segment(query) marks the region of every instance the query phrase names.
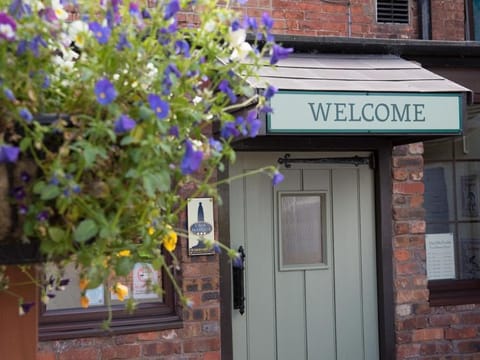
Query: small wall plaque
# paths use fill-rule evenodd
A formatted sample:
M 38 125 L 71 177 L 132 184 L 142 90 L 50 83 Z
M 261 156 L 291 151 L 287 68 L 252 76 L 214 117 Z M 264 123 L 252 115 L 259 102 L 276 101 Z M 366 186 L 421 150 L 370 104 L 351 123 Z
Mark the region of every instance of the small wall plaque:
M 214 240 L 214 230 L 213 207 L 213 198 L 192 198 L 188 200 L 187 216 L 188 214 L 188 231 L 189 255 L 205 255 L 214 254 L 214 249 L 206 247 L 205 240 Z

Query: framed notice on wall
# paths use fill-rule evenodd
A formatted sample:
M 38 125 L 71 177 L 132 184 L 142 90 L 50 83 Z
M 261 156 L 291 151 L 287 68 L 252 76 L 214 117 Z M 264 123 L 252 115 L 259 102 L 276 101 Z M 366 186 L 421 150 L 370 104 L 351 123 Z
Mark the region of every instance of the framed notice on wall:
M 453 237 L 453 233 L 443 233 L 439 234 L 426 234 L 426 254 L 427 276 L 428 280 L 449 279 L 455 278 L 455 261 Z
M 188 214 L 188 239 L 189 255 L 205 255 L 214 254 L 214 248 L 206 246 L 206 241 L 210 240 L 210 241 L 214 240 L 214 229 L 213 206 L 213 198 L 190 198 L 188 201 L 187 216 Z

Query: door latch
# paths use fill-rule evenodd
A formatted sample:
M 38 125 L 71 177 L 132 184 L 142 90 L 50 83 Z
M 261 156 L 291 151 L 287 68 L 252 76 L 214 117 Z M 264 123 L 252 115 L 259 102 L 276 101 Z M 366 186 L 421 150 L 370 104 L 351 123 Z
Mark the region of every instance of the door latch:
M 240 254 L 240 261 L 232 262 L 233 291 L 233 308 L 238 309 L 241 315 L 243 315 L 245 311 L 245 298 L 244 279 L 244 275 L 245 253 L 244 249 L 241 245 L 238 249 L 238 253 Z

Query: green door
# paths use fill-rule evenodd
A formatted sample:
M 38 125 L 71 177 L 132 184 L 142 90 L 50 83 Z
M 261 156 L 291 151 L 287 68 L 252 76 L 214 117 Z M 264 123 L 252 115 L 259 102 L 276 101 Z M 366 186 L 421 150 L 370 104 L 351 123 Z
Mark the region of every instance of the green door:
M 230 208 L 231 244 L 235 249 L 242 245 L 245 250 L 245 314 L 234 309 L 232 314 L 234 360 L 378 360 L 378 326 L 377 321 L 374 216 L 373 171 L 366 165 L 328 164 L 328 165 L 297 163 L 281 170 L 286 179 L 279 185 L 273 188 L 267 175 L 256 175 L 232 182 L 230 192 Z M 233 175 L 276 162 L 284 153 L 240 153 L 231 171 Z M 327 158 L 369 154 L 292 153 L 290 158 Z

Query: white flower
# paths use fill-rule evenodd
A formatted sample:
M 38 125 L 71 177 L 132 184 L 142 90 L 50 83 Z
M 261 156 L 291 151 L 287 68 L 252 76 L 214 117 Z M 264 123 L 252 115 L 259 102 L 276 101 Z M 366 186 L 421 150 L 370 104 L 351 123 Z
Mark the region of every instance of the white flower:
M 78 48 L 83 48 L 85 44 L 86 40 L 90 35 L 91 34 L 88 28 L 88 24 L 84 22 L 79 20 L 77 20 L 70 23 L 68 31 L 70 37 L 71 37 L 72 41 L 74 41 L 76 46 L 80 47 Z
M 235 61 L 239 60 L 241 61 L 245 59 L 252 50 L 252 48 L 250 44 L 246 42 L 243 42 L 243 43 L 236 47 L 234 49 L 230 58 Z
M 212 32 L 214 31 L 216 27 L 216 23 L 212 20 L 210 20 L 206 22 L 204 26 L 204 30 L 207 32 Z
M 53 11 L 54 9 L 55 14 L 59 20 L 67 20 L 68 18 L 68 14 L 63 7 L 59 0 L 52 0 L 51 4 L 52 6 Z
M 235 48 L 239 46 L 246 41 L 246 33 L 245 29 L 240 28 L 234 31 L 230 30 L 228 35 L 228 39 L 229 43 L 232 48 Z
M 2 36 L 8 40 L 14 40 L 15 38 L 15 32 L 12 27 L 8 24 L 0 24 L 0 33 Z

